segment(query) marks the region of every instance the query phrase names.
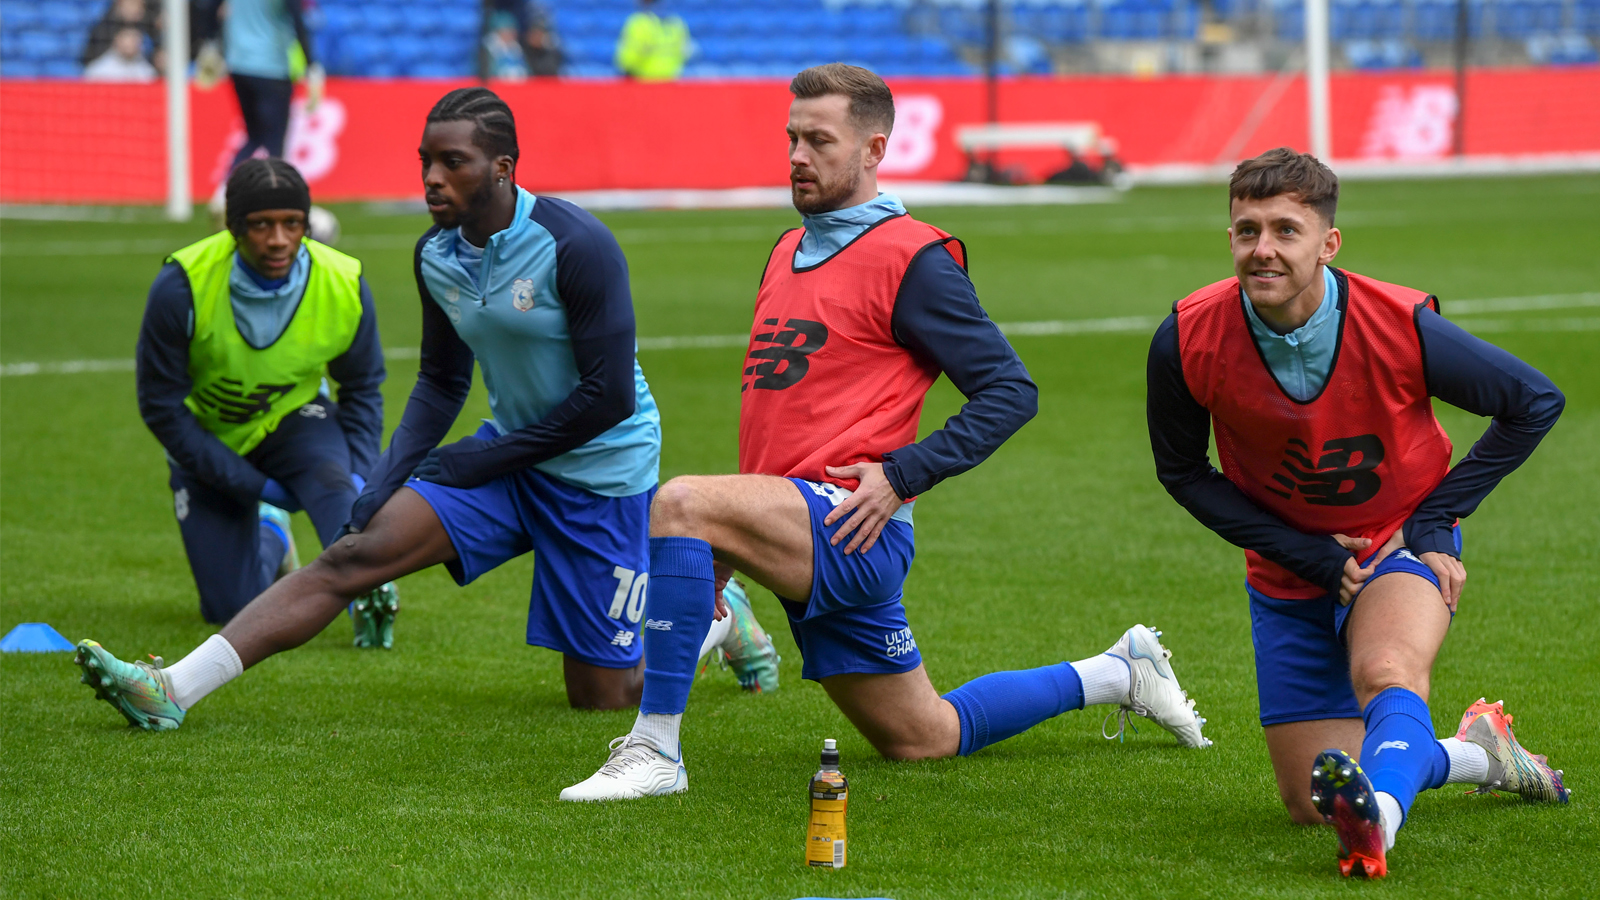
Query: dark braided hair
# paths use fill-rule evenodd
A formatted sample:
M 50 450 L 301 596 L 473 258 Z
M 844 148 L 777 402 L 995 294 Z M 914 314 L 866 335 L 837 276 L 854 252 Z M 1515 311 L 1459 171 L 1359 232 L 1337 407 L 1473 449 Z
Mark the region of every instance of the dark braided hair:
M 513 161 L 513 169 L 519 157 L 519 152 L 514 117 L 508 105 L 491 90 L 480 86 L 451 90 L 437 102 L 427 116 L 427 123 L 458 121 L 472 121 L 475 125 L 473 142 L 490 157 L 509 156 Z
M 298 209 L 308 214 L 311 206 L 309 189 L 304 179 L 294 166 L 280 158 L 251 158 L 242 163 L 230 173 L 225 191 L 226 225 L 229 230 L 237 234 L 244 229 L 246 215 L 268 209 Z

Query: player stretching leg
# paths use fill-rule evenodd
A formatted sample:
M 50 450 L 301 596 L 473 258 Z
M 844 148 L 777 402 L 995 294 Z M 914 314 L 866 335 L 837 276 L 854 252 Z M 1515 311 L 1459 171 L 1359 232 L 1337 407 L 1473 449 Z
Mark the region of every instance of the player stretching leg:
M 563 800 L 606 800 L 674 792 L 687 787 L 678 738 L 700 635 L 712 618 L 717 586 L 735 569 L 783 598 L 807 679 L 820 681 L 833 701 L 885 757 L 907 759 L 964 755 L 1087 704 L 1117 704 L 1157 720 L 1189 747 L 1204 746 L 1200 719 L 1178 684 L 1156 632 L 1135 625 L 1106 654 L 1031 670 L 989 674 L 940 697 L 927 676 L 901 603 L 902 587 L 914 555 L 912 500 L 942 480 L 978 465 L 1035 413 L 1037 392 L 1018 356 L 983 310 L 963 267 L 964 249 L 946 233 L 910 218 L 896 198 L 877 192 L 876 173 L 893 121 L 893 99 L 884 81 L 865 69 L 835 63 L 802 71 L 793 81 L 789 124 L 792 195 L 805 227 L 785 234 L 770 255 L 759 292 L 742 392 L 739 475 L 677 478 L 663 486 L 653 505 L 644 695 L 636 724 L 595 776 L 562 792 Z M 960 413 L 923 441 L 913 444 L 925 393 L 942 371 L 968 399 Z
M 521 191 L 514 180 L 518 149 L 512 111 L 488 89 L 470 88 L 449 92 L 430 112 L 420 148 L 422 179 L 434 226 L 417 242 L 414 267 L 424 315 L 420 372 L 400 424 L 351 512 L 348 531 L 311 564 L 274 584 L 213 637 L 169 669 L 120 662 L 90 640 L 79 645 L 87 682 L 136 725 L 152 729 L 176 728 L 193 704 L 252 665 L 313 638 L 355 596 L 395 578 L 442 562 L 461 585 L 532 549 L 536 554 L 527 641 L 563 652 L 567 695 L 574 707 L 618 708 L 637 704 L 642 680 L 638 627 L 645 605 L 649 503 L 656 486 L 661 431 L 654 401 L 635 358 L 634 320 L 626 262 L 609 230 L 575 205 Z M 481 365 L 495 419 L 471 437 L 440 447 L 470 391 L 474 358 Z M 723 628 L 723 647 L 747 669 L 762 667 L 761 649 L 737 644 L 766 637 L 756 628 Z M 711 623 L 708 619 L 696 637 L 698 648 Z M 734 613 L 748 616 L 748 606 L 735 602 Z
M 1458 519 L 1471 513 L 1502 479 L 1526 459 L 1560 415 L 1564 398 L 1550 381 L 1528 365 L 1442 319 L 1432 295 L 1331 268 L 1342 238 L 1334 223 L 1338 186 L 1334 173 L 1312 157 L 1280 148 L 1240 164 L 1230 181 L 1230 237 L 1236 275 L 1180 300 L 1155 335 L 1148 362 L 1148 421 L 1159 478 L 1174 498 L 1204 524 L 1245 550 L 1261 716 L 1281 798 L 1297 823 L 1331 822 L 1339 832 L 1342 873 L 1373 877 L 1385 874 L 1387 853 L 1418 791 L 1457 781 L 1512 791 L 1532 800 L 1567 800 L 1560 774 L 1517 744 L 1500 704 L 1473 704 L 1455 737 L 1436 741 L 1427 701 L 1433 663 L 1449 628 L 1465 578 Z M 1432 412 L 1430 396 L 1495 420 L 1468 455 L 1451 470 L 1451 444 Z M 1206 451 L 1213 426 L 1223 472 L 1212 469 Z
M 277 578 L 298 566 L 286 510 L 306 509 L 324 546 L 336 539 L 378 453 L 383 419 L 380 387 L 386 374 L 371 294 L 358 261 L 305 237 L 311 197 L 305 181 L 289 162 L 271 159 L 245 161 L 227 179 L 228 229 L 173 253 L 151 286 L 137 347 L 137 383 L 140 415 L 166 451 L 175 513 L 206 621 L 223 625 Z M 392 635 L 393 585 L 357 599 L 356 645 L 381 646 L 379 634 Z M 338 383 L 337 404 L 325 392 L 325 373 Z

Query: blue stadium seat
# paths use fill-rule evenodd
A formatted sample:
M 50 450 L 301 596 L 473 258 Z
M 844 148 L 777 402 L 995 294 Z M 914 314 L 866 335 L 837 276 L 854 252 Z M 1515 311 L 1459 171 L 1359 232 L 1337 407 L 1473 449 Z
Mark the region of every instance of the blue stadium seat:
M 340 66 L 340 74 L 360 76 L 368 74 L 372 66 L 386 54 L 385 42 L 375 36 L 357 32 L 345 35 L 338 41 L 339 51 L 337 55 Z
M 615 38 L 584 38 L 565 41 L 565 48 L 571 61 L 578 64 L 585 63 L 602 64 L 612 71 L 612 61 L 615 49 Z
M 1557 0 L 1512 0 L 1509 2 L 1500 2 L 1495 5 L 1493 19 L 1496 32 L 1501 36 L 1514 38 L 1554 34 L 1562 30 L 1563 4 Z
M 1529 39 L 1525 45 L 1530 59 L 1537 64 L 1552 65 L 1589 65 L 1600 62 L 1600 55 L 1593 44 L 1581 34 L 1574 32 L 1567 32 L 1563 34 L 1551 36 L 1537 36 Z
M 64 59 L 45 60 L 40 66 L 40 76 L 54 78 L 77 78 L 82 76 L 82 68 L 75 59 L 68 58 Z
M 374 3 L 360 7 L 362 19 L 361 29 L 371 34 L 385 34 L 404 30 L 404 19 L 399 9 L 386 3 Z
M 44 26 L 43 8 L 41 4 L 25 2 L 0 2 L 0 27 L 7 31 L 19 31 Z
M 0 59 L 0 77 L 7 78 L 38 78 L 42 73 L 39 64 L 31 60 L 11 58 Z
M 68 35 L 52 31 L 35 30 L 20 33 L 17 37 L 16 52 L 19 58 L 42 63 L 53 59 L 72 56 L 79 48 L 79 42 Z

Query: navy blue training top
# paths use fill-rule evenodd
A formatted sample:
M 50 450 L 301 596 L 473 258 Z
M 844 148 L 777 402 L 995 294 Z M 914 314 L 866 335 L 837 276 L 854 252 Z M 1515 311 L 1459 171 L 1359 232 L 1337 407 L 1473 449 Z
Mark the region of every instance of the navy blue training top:
M 244 503 L 255 503 L 267 477 L 200 424 L 184 403 L 193 387 L 188 368 L 195 312 L 189 279 L 179 263 L 167 263 L 161 270 L 151 286 L 136 348 L 136 384 L 140 415 L 173 461 L 211 487 Z M 353 472 L 365 476 L 377 458 L 383 423 L 381 386 L 386 374 L 371 291 L 364 277 L 360 279 L 361 315 L 353 342 L 345 352 L 328 363 L 328 375 L 337 382 L 337 418 L 347 442 Z
M 884 474 L 901 499 L 920 495 L 943 480 L 969 470 L 983 461 L 1037 413 L 1038 390 L 1015 350 L 983 310 L 968 274 L 949 252 L 925 252 L 915 257 L 902 281 L 891 316 L 891 331 L 896 342 L 937 366 L 967 400 L 958 413 L 924 439 L 884 455 Z
M 1427 308 L 1416 316 L 1429 395 L 1473 414 L 1494 417 L 1487 430 L 1402 526 L 1406 545 L 1413 553 L 1436 552 L 1457 556 L 1451 527 L 1457 519 L 1469 516 L 1501 481 L 1527 459 L 1561 415 L 1565 397 L 1546 376 L 1508 352 L 1474 336 Z M 1233 544 L 1254 551 L 1312 583 L 1337 594 L 1345 562 L 1352 554 L 1327 535 L 1304 534 L 1255 504 L 1212 465 L 1208 456 L 1211 416 L 1191 395 L 1182 371 L 1175 313 L 1163 320 L 1152 341 L 1147 364 L 1147 421 L 1158 477 L 1172 497 L 1202 523 Z

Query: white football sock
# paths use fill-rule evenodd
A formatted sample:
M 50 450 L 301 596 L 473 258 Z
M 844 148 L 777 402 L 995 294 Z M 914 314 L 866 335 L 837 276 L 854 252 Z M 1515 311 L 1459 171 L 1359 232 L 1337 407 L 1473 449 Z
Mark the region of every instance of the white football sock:
M 1404 815 L 1400 805 L 1395 797 L 1385 792 L 1376 792 L 1376 797 L 1380 812 L 1380 818 L 1383 832 L 1385 852 L 1391 851 L 1395 843 L 1396 835 L 1403 821 Z
M 228 641 L 219 634 L 215 634 L 178 662 L 162 670 L 169 682 L 172 698 L 177 705 L 186 710 L 213 691 L 243 673 L 243 665 L 237 653 Z
M 1477 744 L 1462 741 L 1452 737 L 1438 740 L 1449 757 L 1449 771 L 1446 781 L 1450 783 L 1486 784 L 1489 780 L 1489 758 L 1486 750 Z
M 637 716 L 631 734 L 641 739 L 669 758 L 675 760 L 681 760 L 681 750 L 679 742 L 679 731 L 683 714 L 649 714 L 641 712 Z
M 719 621 L 713 621 L 701 648 L 697 659 L 703 658 L 715 648 L 720 646 L 730 632 L 733 624 L 733 616 L 731 611 Z
M 1085 706 L 1104 704 L 1119 704 L 1125 700 L 1131 688 L 1131 677 L 1128 663 L 1107 653 L 1070 663 L 1082 681 Z

